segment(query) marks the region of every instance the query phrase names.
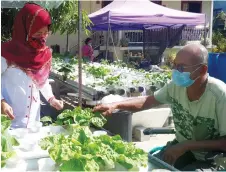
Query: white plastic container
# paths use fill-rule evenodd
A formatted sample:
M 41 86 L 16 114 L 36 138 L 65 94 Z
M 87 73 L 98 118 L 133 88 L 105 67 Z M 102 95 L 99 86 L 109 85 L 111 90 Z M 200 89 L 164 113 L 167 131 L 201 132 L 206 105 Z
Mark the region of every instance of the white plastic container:
M 25 140 L 20 140 L 20 147 L 19 147 L 21 150 L 26 152 L 34 150 L 35 146 L 37 145 L 36 141 L 32 141 L 25 139 L 27 140 L 23 139 Z
M 17 156 L 13 156 L 15 157 L 9 158 L 6 162 L 6 166 L 10 168 L 16 167 L 15 166 L 21 159 Z
M 44 128 L 43 126 L 40 132 L 40 133 L 42 137 L 42 138 L 48 136 L 58 134 L 60 133 L 67 134 L 67 130 L 66 130 L 61 126 L 45 126 Z
M 26 172 L 27 167 L 27 163 L 23 160 L 20 160 L 16 163 L 10 164 L 9 166 L 8 162 L 4 168 L 1 168 L 1 172 L 15 172 L 13 171 L 18 172 Z
M 38 167 L 39 171 L 44 171 L 42 172 L 47 171 L 56 171 L 56 169 L 55 162 L 50 158 L 43 158 L 39 160 L 38 161 Z
M 107 132 L 105 131 L 99 130 L 101 131 L 95 131 L 93 132 L 93 136 L 96 136 L 107 135 Z
M 42 127 L 43 124 L 40 122 L 37 121 L 32 124 L 30 124 L 28 128 L 29 128 L 29 132 L 34 133 L 35 133 L 39 132 Z
M 21 139 L 27 136 L 28 132 L 28 129 L 26 128 L 19 128 L 17 129 L 11 130 L 10 133 L 11 135 L 17 137 L 15 138 Z

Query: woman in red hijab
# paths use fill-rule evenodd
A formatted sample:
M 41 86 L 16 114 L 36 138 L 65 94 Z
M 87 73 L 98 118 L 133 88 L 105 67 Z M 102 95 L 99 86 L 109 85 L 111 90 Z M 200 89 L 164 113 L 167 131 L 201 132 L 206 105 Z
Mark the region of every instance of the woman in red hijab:
M 12 120 L 12 128 L 21 128 L 28 127 L 36 122 L 40 120 L 40 97 L 39 90 L 54 108 L 59 110 L 63 108 L 63 102 L 56 99 L 53 95 L 51 87 L 48 81 L 48 79 L 51 67 L 52 54 L 50 49 L 46 45 L 46 40 L 48 36 L 51 23 L 51 18 L 48 12 L 40 6 L 35 4 L 27 3 L 18 13 L 14 22 L 13 29 L 12 40 L 1 45 L 2 54 L 1 61 L 1 74 L 2 78 L 1 80 L 2 84 L 1 91 L 1 105 L 2 113 L 8 115 Z

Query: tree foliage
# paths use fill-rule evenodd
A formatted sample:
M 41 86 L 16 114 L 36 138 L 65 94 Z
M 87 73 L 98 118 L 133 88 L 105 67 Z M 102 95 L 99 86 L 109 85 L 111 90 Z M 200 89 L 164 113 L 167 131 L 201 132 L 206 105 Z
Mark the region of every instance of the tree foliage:
M 68 0 L 66 1 L 61 1 L 59 4 L 59 1 L 47 1 L 30 1 L 38 4 L 44 7 L 50 12 L 52 19 L 52 25 L 51 27 L 52 33 L 60 32 L 60 34 L 69 34 L 76 33 L 77 31 L 79 21 L 78 14 L 78 0 Z M 10 39 L 11 39 L 12 28 L 14 19 L 16 15 L 19 10 L 19 8 L 1 8 L 2 22 L 1 27 L 2 25 L 2 33 L 1 38 L 3 43 L 4 42 Z M 90 19 L 89 19 L 87 14 L 86 11 L 82 10 L 82 27 L 86 34 L 90 33 L 89 32 L 88 28 L 91 23 Z M 54 7 L 53 4 L 57 4 Z
M 214 24 L 218 21 L 222 21 L 220 22 L 224 23 L 224 29 L 215 28 L 213 31 L 212 42 L 213 46 L 214 44 L 213 52 L 217 52 L 215 53 L 222 52 L 226 52 L 226 31 L 225 33 L 226 25 L 226 13 L 222 11 L 222 12 L 217 15 L 214 19 Z
M 1 41 L 3 42 L 7 41 L 11 39 L 12 28 L 14 19 L 16 15 L 19 10 L 18 8 L 1 8 L 1 30 L 2 28 L 1 33 Z
M 55 32 L 59 31 L 61 35 L 66 33 L 69 34 L 76 33 L 77 31 L 79 21 L 78 12 L 78 0 L 68 0 L 68 1 L 61 2 L 63 3 L 57 8 L 52 8 L 50 11 L 52 18 L 52 25 L 51 29 L 53 33 L 57 33 Z M 91 23 L 90 19 L 89 19 L 87 14 L 86 11 L 82 10 L 82 27 L 86 34 L 90 33 L 89 32 L 87 28 Z
M 215 17 L 213 23 L 214 21 L 214 25 L 217 21 L 223 22 L 221 23 L 224 23 L 224 29 L 226 29 L 226 12 L 222 11 Z

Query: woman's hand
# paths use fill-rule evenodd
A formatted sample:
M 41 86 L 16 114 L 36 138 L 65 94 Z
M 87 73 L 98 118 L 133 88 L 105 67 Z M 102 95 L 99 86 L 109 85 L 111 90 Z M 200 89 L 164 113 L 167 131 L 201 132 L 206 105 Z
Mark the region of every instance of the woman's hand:
M 113 103 L 111 104 L 105 104 L 99 105 L 95 107 L 94 107 L 93 111 L 96 112 L 103 112 L 103 116 L 104 115 L 108 116 L 111 115 L 114 111 L 115 110 L 117 109 L 117 105 Z
M 58 110 L 62 110 L 64 106 L 63 101 L 59 100 L 58 100 L 55 98 L 54 98 L 50 101 L 50 105 L 53 107 Z
M 13 114 L 13 110 L 11 106 L 7 103 L 6 102 L 5 100 L 1 100 L 1 113 L 7 115 L 12 121 L 15 117 Z

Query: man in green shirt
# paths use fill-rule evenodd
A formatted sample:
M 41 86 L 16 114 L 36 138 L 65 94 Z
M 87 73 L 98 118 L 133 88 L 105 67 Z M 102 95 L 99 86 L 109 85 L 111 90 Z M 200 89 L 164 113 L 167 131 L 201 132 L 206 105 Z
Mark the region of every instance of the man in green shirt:
M 215 151 L 226 152 L 226 84 L 219 80 L 208 76 L 207 70 L 208 52 L 206 48 L 199 44 L 189 44 L 180 50 L 177 54 L 172 72 L 172 81 L 164 86 L 163 88 L 154 93 L 154 96 L 148 96 L 136 98 L 127 101 L 116 103 L 100 105 L 94 108 L 94 111 L 101 111 L 106 115 L 110 115 L 115 109 L 119 109 L 133 111 L 138 111 L 152 108 L 161 104 L 170 104 L 172 110 L 176 133 L 176 140 L 167 144 L 165 148 L 158 154 L 159 158 L 181 170 L 193 170 L 203 168 L 210 168 L 211 164 L 205 161 L 205 157 L 208 152 Z

